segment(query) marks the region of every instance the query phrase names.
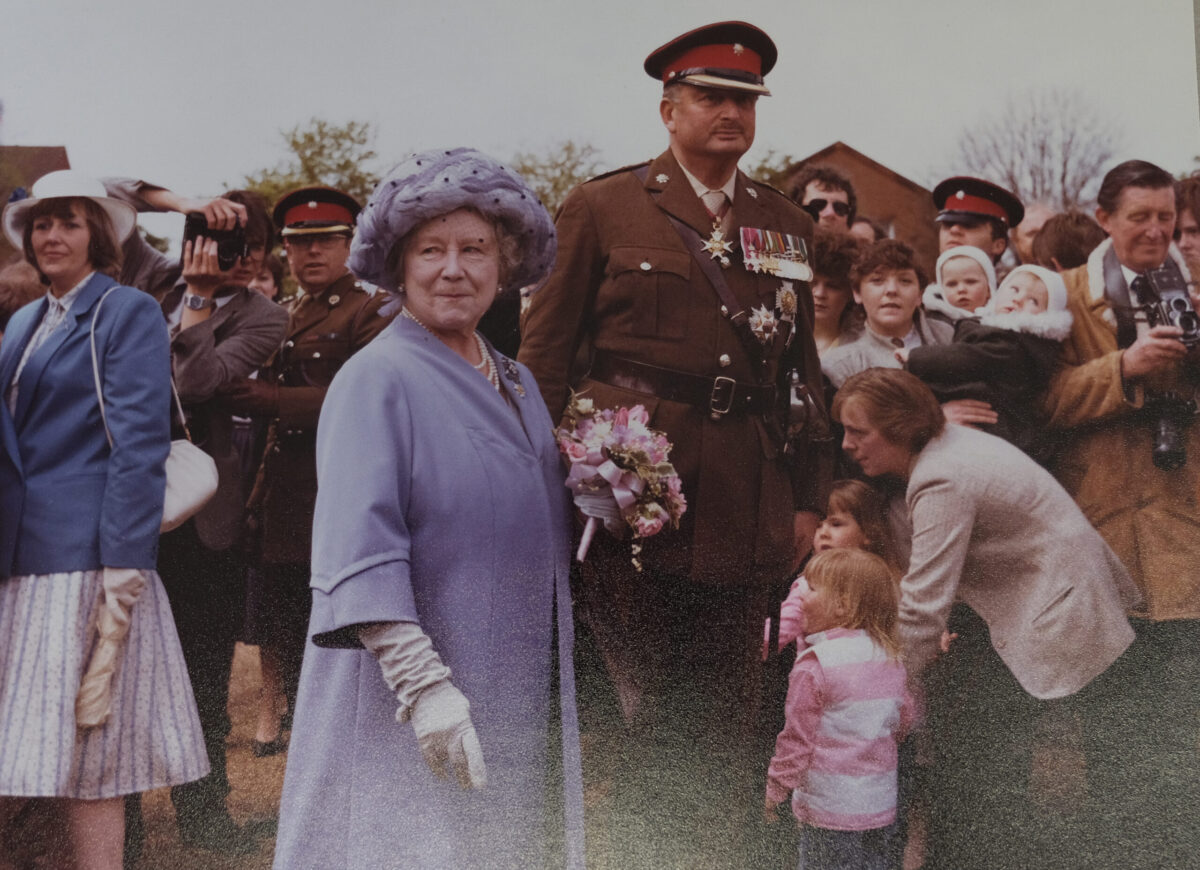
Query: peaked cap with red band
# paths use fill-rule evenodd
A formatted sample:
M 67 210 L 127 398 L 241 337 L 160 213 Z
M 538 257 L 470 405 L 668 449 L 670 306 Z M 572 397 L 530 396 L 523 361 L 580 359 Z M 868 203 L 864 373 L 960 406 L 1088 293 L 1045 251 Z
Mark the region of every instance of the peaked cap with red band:
M 653 78 L 666 84 L 681 82 L 704 87 L 739 90 L 762 95 L 770 95 L 762 79 L 775 65 L 777 58 L 776 46 L 767 34 L 755 26 L 739 21 L 727 21 L 704 26 L 684 34 L 653 51 L 645 60 L 644 69 Z
M 273 219 L 283 237 L 303 235 L 338 233 L 351 234 L 361 206 L 353 197 L 337 189 L 321 186 L 298 188 L 286 194 L 278 202 L 273 211 Z
M 988 181 L 972 177 L 951 177 L 941 182 L 934 188 L 932 196 L 935 205 L 939 210 L 936 220 L 940 222 L 953 222 L 964 218 L 977 220 L 983 218 L 998 221 L 1008 227 L 1016 227 L 1024 217 L 1024 208 L 1020 200 L 1011 192 Z

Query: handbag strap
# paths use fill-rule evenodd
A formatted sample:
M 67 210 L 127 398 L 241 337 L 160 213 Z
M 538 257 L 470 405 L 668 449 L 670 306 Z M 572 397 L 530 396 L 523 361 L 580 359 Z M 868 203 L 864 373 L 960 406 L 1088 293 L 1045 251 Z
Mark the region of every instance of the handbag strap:
M 90 333 L 90 346 L 94 381 L 102 420 L 110 449 L 115 446 L 107 420 L 99 370 L 95 331 L 101 306 L 105 299 L 121 285 L 115 285 L 106 291 L 97 302 L 93 312 Z M 181 426 L 188 441 L 192 441 L 177 389 L 172 375 L 170 379 L 173 399 L 173 406 L 178 413 Z

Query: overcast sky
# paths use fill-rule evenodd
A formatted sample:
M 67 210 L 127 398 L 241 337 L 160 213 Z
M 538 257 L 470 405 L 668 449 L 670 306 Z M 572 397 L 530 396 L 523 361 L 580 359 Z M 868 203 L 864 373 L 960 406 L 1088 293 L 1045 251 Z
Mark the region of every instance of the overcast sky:
M 212 0 L 208 2 L 25 0 L 6 9 L 0 57 L 1 144 L 66 145 L 73 167 L 92 173 L 138 175 L 187 193 L 215 193 L 285 156 L 279 131 L 317 116 L 337 122 L 367 121 L 378 131 L 375 147 L 387 165 L 414 149 L 470 144 L 505 160 L 518 151 L 544 151 L 566 138 L 595 145 L 610 168 L 649 158 L 663 149 L 666 138 L 657 115 L 658 88 L 641 69 L 647 52 L 684 31 L 710 21 L 739 17 L 765 29 L 779 45 L 780 61 L 767 81 L 775 96 L 760 101 L 757 139 L 750 162 L 772 149 L 800 157 L 840 139 L 920 183 L 953 169 L 952 145 L 965 124 L 987 117 L 1009 94 L 1051 85 L 1085 94 L 1124 132 L 1119 158 L 1144 157 L 1176 172 L 1194 168 L 1200 137 L 1192 0 L 925 0 L 909 3 L 856 0 L 673 0 L 518 0 L 506 3 L 390 0 Z

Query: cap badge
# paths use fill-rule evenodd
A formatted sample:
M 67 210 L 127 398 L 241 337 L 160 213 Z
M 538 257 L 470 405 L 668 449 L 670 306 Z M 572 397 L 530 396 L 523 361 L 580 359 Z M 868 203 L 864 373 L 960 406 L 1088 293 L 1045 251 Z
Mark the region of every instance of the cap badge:
M 306 206 L 310 209 L 315 209 L 318 207 L 318 203 L 315 201 L 309 201 Z
M 965 199 L 966 194 L 964 190 L 959 190 L 955 195 L 957 199 L 961 200 Z
M 666 184 L 669 180 L 669 176 L 664 173 L 659 173 L 656 177 L 656 182 L 660 184 Z
M 718 225 L 714 225 L 711 235 L 703 246 L 703 250 L 707 251 L 712 259 L 719 261 L 722 267 L 728 267 L 731 262 L 726 254 L 732 250 L 732 242 L 726 240 L 725 235 Z
M 745 50 L 744 46 L 739 43 L 733 43 L 732 48 L 734 54 L 739 56 L 744 54 Z

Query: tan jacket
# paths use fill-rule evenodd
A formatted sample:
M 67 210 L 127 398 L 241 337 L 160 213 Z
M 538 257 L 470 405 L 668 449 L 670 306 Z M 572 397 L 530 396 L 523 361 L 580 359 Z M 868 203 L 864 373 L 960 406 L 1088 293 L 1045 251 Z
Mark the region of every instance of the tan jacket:
M 1038 698 L 1057 698 L 1074 693 L 1105 670 L 1131 643 L 1134 636 L 1124 610 L 1137 596 L 1136 589 L 1120 561 L 1049 473 L 1017 448 L 999 437 L 956 425 L 949 425 L 917 455 L 908 482 L 906 501 L 912 524 L 912 557 L 901 585 L 900 634 L 909 673 L 915 675 L 933 658 L 953 602 L 964 602 L 987 623 L 993 647 L 1025 691 Z
M 1088 264 L 1062 274 L 1068 289 L 1068 306 L 1075 320 L 1070 337 L 1064 343 L 1060 369 L 1052 380 L 1045 401 L 1050 426 L 1062 430 L 1062 443 L 1051 469 L 1121 559 L 1145 595 L 1145 603 L 1130 614 L 1157 620 L 1200 617 L 1200 422 L 1192 421 L 1187 438 L 1188 464 L 1176 471 L 1163 471 L 1152 464 L 1153 416 L 1141 410 L 1142 398 L 1139 393 L 1130 401 L 1123 390 L 1115 320 L 1104 297 L 1102 262 L 1107 243 L 1093 252 Z
M 643 404 L 651 414 L 651 426 L 664 430 L 674 446 L 670 457 L 682 479 L 688 508 L 679 531 L 668 530 L 647 540 L 642 559 L 648 566 L 716 584 L 749 585 L 785 573 L 793 556 L 793 508 L 818 508 L 820 468 L 793 481 L 778 450 L 759 418 L 735 413 L 716 421 L 698 407 L 604 384 L 579 373 L 579 360 L 592 348 L 637 362 L 713 378 L 723 376 L 748 384 L 758 380 L 733 327 L 720 311 L 720 299 L 668 219 L 673 215 L 707 240 L 713 223 L 670 150 L 650 163 L 643 183 L 631 167 L 591 180 L 571 192 L 557 218 L 558 260 L 547 285 L 534 296 L 524 323 L 519 359 L 533 371 L 553 419 L 562 414 L 570 388 L 586 392 L 600 408 Z M 768 186 L 757 183 L 738 172 L 729 238 L 738 242 L 740 226 L 777 231 L 803 238 L 811 251 L 812 221 L 796 205 Z M 743 307 L 774 309 L 781 279 L 744 269 L 737 247 L 723 276 Z M 787 352 L 804 360 L 808 389 L 821 401 L 821 373 L 811 333 L 812 303 L 808 283 L 792 282 L 799 300 L 795 338 Z M 773 342 L 761 383 L 775 382 L 783 369 L 784 341 Z

